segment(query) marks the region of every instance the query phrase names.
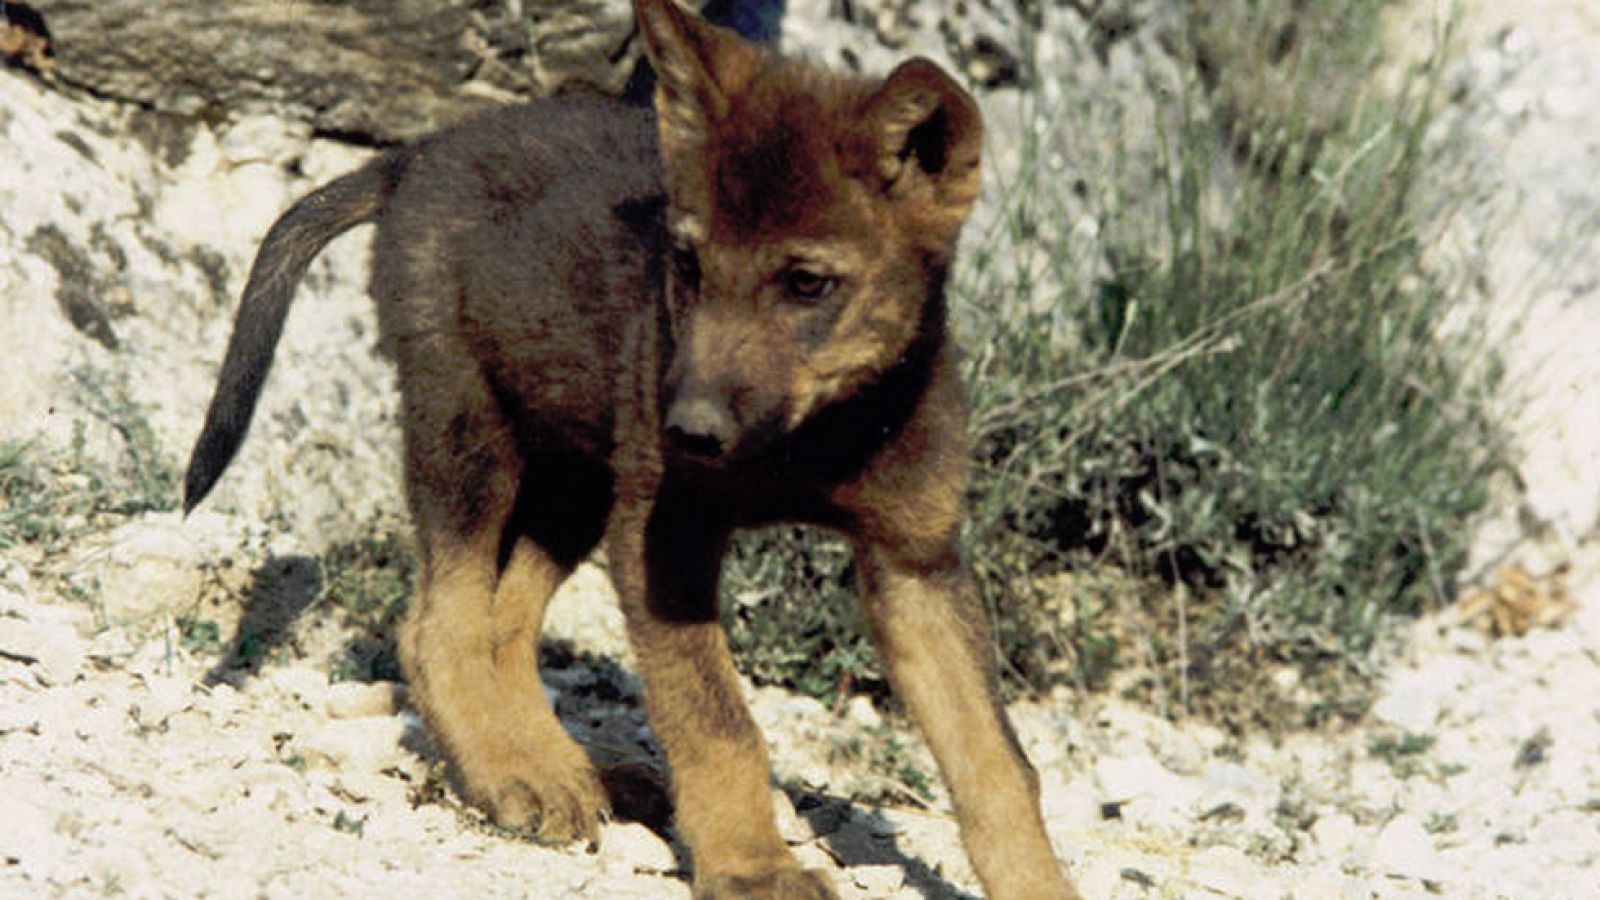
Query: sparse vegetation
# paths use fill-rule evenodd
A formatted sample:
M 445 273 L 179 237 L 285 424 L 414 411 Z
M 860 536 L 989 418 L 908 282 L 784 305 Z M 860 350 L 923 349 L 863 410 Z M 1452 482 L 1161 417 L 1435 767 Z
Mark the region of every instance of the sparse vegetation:
M 77 537 L 142 512 L 172 509 L 176 499 L 176 471 L 161 451 L 144 409 L 130 397 L 126 384 L 83 368 L 72 373 L 89 414 L 109 426 L 123 439 L 121 459 L 110 465 L 90 459 L 86 449 L 86 422 L 75 420 L 72 445 L 67 452 L 45 452 L 36 442 L 24 439 L 0 442 L 0 549 L 26 544 L 51 553 Z
M 958 316 L 969 351 L 977 457 L 969 547 L 1010 683 L 1032 688 L 1067 679 L 1090 688 L 1114 685 L 1149 696 L 1160 709 L 1208 711 L 1226 718 L 1281 718 L 1261 708 L 1268 662 L 1306 669 L 1319 715 L 1351 713 L 1374 645 L 1392 620 L 1447 601 L 1502 441 L 1485 411 L 1497 370 L 1472 323 L 1453 315 L 1441 282 L 1422 262 L 1427 227 L 1412 214 L 1436 86 L 1426 72 L 1401 97 L 1377 97 L 1361 87 L 1379 46 L 1377 0 L 1314 5 L 1233 2 L 1209 5 L 1188 30 L 1182 86 L 1152 83 L 1153 129 L 1069 171 L 1052 159 L 1051 137 L 1104 101 L 1063 84 L 1023 99 L 1023 121 L 995 126 L 1027 136 L 1016 172 L 1002 172 L 1004 202 L 989 231 L 967 234 L 968 264 L 956 283 Z M 845 550 L 834 542 L 773 532 L 743 542 L 725 583 L 736 647 L 757 676 L 819 694 L 880 682 L 841 588 L 852 576 Z M 1148 169 L 1133 171 L 1131 147 L 1159 147 Z M 1071 184 L 1083 168 L 1098 174 L 1092 184 Z M 775 651 L 763 631 L 784 635 Z
M 886 725 L 867 729 L 863 735 L 843 739 L 830 750 L 829 759 L 831 763 L 844 762 L 859 770 L 872 773 L 877 786 L 865 786 L 853 798 L 860 801 L 877 802 L 884 801 L 925 805 L 933 802 L 935 777 L 925 770 L 903 739 Z
M 350 638 L 331 665 L 330 681 L 401 680 L 401 674 L 395 647 L 396 630 L 415 585 L 416 557 L 408 541 L 393 530 L 375 525 L 364 538 L 330 547 L 322 557 L 324 591 L 321 600 L 336 610 Z
M 91 415 L 110 427 L 122 438 L 124 452 L 120 468 L 108 478 L 104 473 L 91 473 L 91 489 L 114 501 L 111 511 L 129 516 L 148 511 L 163 511 L 175 508 L 178 497 L 178 470 L 162 450 L 144 409 L 132 396 L 124 375 L 115 377 L 80 367 L 72 372 L 81 400 Z M 82 427 L 80 422 L 74 457 L 77 467 L 84 468 Z M 114 487 L 106 483 L 113 479 L 121 483 Z
M 1423 771 L 1423 756 L 1434 746 L 1436 739 L 1434 735 L 1406 732 L 1399 734 L 1382 734 L 1372 739 L 1368 749 L 1372 755 L 1387 762 L 1398 777 L 1405 778 Z

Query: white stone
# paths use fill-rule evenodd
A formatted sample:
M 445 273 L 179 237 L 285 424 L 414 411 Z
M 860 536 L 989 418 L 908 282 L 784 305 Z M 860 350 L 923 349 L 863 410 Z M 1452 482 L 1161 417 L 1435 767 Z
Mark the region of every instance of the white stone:
M 1260 866 L 1235 847 L 1215 846 L 1203 850 L 1188 861 L 1187 872 L 1189 879 L 1206 890 L 1226 897 L 1267 898 L 1276 896 L 1278 892 L 1276 883 L 1261 871 Z
M 1401 814 L 1389 821 L 1378 834 L 1372 850 L 1371 867 L 1384 874 L 1435 882 L 1446 881 L 1447 871 L 1440 861 L 1432 839 L 1418 820 L 1410 814 Z
M 325 723 L 303 737 L 297 737 L 291 744 L 310 766 L 345 771 L 378 772 L 402 766 L 410 754 L 399 745 L 407 726 L 400 717 L 367 717 L 356 719 L 333 720 Z
M 1379 720 L 1410 732 L 1420 734 L 1429 732 L 1437 723 L 1445 697 L 1457 689 L 1465 677 L 1467 661 L 1454 657 L 1434 657 L 1424 669 L 1407 669 L 1396 673 L 1389 678 L 1382 695 L 1373 706 L 1372 715 Z
M 603 828 L 600 839 L 600 851 L 602 862 L 609 869 L 645 873 L 666 873 L 675 871 L 678 867 L 677 858 L 671 846 L 643 825 L 631 822 L 611 822 Z
M 355 802 L 372 803 L 382 806 L 397 806 L 406 802 L 408 790 L 404 782 L 388 775 L 369 772 L 353 771 L 336 773 L 332 777 L 332 788 L 334 792 Z
M 405 696 L 405 687 L 397 682 L 380 681 L 371 683 L 355 682 L 341 682 L 328 686 L 323 704 L 327 714 L 332 719 L 347 719 L 374 716 L 391 716 L 398 713 Z
M 862 695 L 858 695 L 850 699 L 846 706 L 845 717 L 853 723 L 863 728 L 873 729 L 883 726 L 883 719 L 870 698 Z
M 1276 780 L 1251 768 L 1232 762 L 1214 761 L 1205 767 L 1203 777 L 1204 789 L 1197 804 L 1203 812 L 1223 803 L 1233 802 L 1253 816 L 1259 818 L 1268 816 L 1277 805 L 1281 794 L 1281 788 Z
M 849 867 L 847 873 L 852 882 L 872 897 L 886 897 L 898 891 L 905 884 L 905 873 L 902 867 L 895 865 L 863 865 Z
M 275 116 L 257 115 L 243 117 L 229 126 L 220 139 L 219 148 L 224 158 L 231 164 L 262 163 L 282 165 L 298 154 L 308 141 L 311 129 L 303 123 L 289 121 Z
M 1059 772 L 1047 771 L 1041 774 L 1041 803 L 1043 815 L 1052 832 L 1064 831 L 1074 832 L 1092 829 L 1100 819 L 1100 805 L 1096 798 L 1097 793 L 1091 776 L 1081 775 L 1068 782 L 1063 781 Z
M 1195 785 L 1171 772 L 1147 755 L 1130 759 L 1106 758 L 1096 764 L 1095 777 L 1101 787 L 1098 797 L 1101 803 L 1122 804 L 1122 818 L 1142 826 L 1165 828 L 1182 828 L 1187 820 L 1189 812 L 1201 793 Z
M 1342 860 L 1352 847 L 1357 834 L 1357 825 L 1353 817 L 1346 813 L 1335 813 L 1330 815 L 1319 816 L 1311 827 L 1311 834 L 1319 853 L 1323 858 L 1335 861 Z
M 1296 875 L 1289 894 L 1291 900 L 1365 900 L 1370 894 L 1360 884 L 1352 879 L 1329 873 L 1314 873 L 1306 876 Z
M 110 625 L 135 626 L 137 631 L 165 625 L 171 612 L 195 601 L 202 585 L 200 548 L 193 539 L 183 533 L 181 520 L 174 516 L 151 516 L 119 527 L 90 552 L 88 570 L 100 584 L 97 602 Z
M 815 869 L 834 869 L 838 864 L 837 860 L 824 849 L 816 843 L 808 843 L 790 848 L 803 868 Z
M 194 702 L 192 682 L 182 676 L 144 675 L 143 680 L 145 692 L 142 696 L 136 696 L 134 700 L 138 722 L 148 727 L 160 727 L 171 717 L 190 708 Z
M 71 682 L 81 665 L 83 657 L 82 643 L 75 630 L 67 626 L 36 624 L 11 617 L 0 617 L 0 654 L 31 664 L 45 685 L 63 685 Z
M 816 837 L 808 821 L 800 816 L 786 792 L 780 789 L 772 789 L 771 796 L 779 832 L 788 844 L 800 844 L 808 842 Z
M 271 669 L 264 673 L 268 681 L 281 692 L 295 698 L 309 708 L 325 708 L 326 699 L 330 686 L 325 673 L 303 666 L 294 665 Z

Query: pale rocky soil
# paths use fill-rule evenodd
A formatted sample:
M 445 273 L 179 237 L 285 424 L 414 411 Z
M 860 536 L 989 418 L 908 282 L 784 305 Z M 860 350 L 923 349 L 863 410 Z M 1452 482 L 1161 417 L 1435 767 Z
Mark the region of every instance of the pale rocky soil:
M 687 897 L 682 850 L 636 824 L 609 825 L 597 850 L 544 848 L 489 830 L 437 785 L 432 754 L 397 684 L 328 683 L 349 634 L 338 610 L 321 601 L 319 548 L 396 526 L 394 415 L 360 283 L 364 236 L 342 239 L 312 271 L 247 447 L 210 508 L 185 522 L 160 512 L 66 523 L 93 535 L 55 556 L 25 542 L 0 553 L 0 896 L 330 896 L 391 892 L 402 896 Z M 1061 855 L 1088 897 L 1592 897 L 1600 877 L 1600 436 L 1600 16 L 1581 0 L 1504 5 L 1470 4 L 1446 122 L 1480 179 L 1439 248 L 1442 260 L 1488 254 L 1480 302 L 1518 314 L 1522 327 L 1506 338 L 1522 400 L 1523 491 L 1482 541 L 1481 569 L 1518 559 L 1541 577 L 1532 592 L 1559 622 L 1495 640 L 1451 610 L 1413 625 L 1394 652 L 1379 700 L 1364 722 L 1315 733 L 1231 735 L 1113 699 L 1056 695 L 1012 710 L 1045 785 L 1045 814 Z M 241 276 L 260 233 L 293 195 L 354 164 L 362 155 L 267 116 L 200 132 L 172 155 L 158 123 L 86 98 L 67 105 L 32 81 L 0 71 L 0 130 L 8 147 L 28 147 L 24 177 L 0 166 L 0 436 L 71 448 L 75 421 L 85 421 L 82 455 L 126 470 L 132 439 L 118 430 L 117 410 L 136 406 L 157 452 L 176 459 L 199 421 Z M 808 863 L 830 869 L 846 897 L 968 896 L 977 892 L 942 799 L 906 806 L 906 782 L 933 770 L 914 740 L 862 700 L 838 710 L 774 689 L 749 692 L 772 745 L 786 835 Z M 575 652 L 553 656 L 545 682 L 570 728 L 606 758 L 653 759 L 616 613 L 598 570 L 585 568 L 555 607 L 550 633 Z M 285 619 L 255 668 L 218 666 L 240 622 Z M 72 296 L 65 273 L 75 265 L 112 273 L 96 296 Z M 216 622 L 223 647 L 185 639 L 176 622 L 182 616 Z M 1425 11 L 1395 27 L 1401 49 L 1424 32 Z M 1565 605 L 1546 576 L 1564 562 Z M 875 768 L 892 736 L 907 748 Z M 142 128 L 152 136 L 143 148 L 119 137 Z M 1287 697 L 1299 689 L 1287 671 L 1276 680 Z

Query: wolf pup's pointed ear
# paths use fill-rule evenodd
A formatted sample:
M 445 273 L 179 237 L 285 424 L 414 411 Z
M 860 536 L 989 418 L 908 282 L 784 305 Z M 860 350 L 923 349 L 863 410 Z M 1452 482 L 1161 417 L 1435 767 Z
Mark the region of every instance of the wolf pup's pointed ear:
M 658 116 L 663 158 L 669 169 L 699 153 L 714 124 L 728 113 L 729 98 L 741 91 L 762 65 L 763 51 L 728 30 L 713 26 L 678 5 L 674 0 L 633 0 L 636 20 L 645 41 L 645 51 L 657 74 L 654 102 Z
M 977 198 L 981 183 L 982 116 L 976 103 L 970 95 L 933 62 L 919 57 L 899 65 L 867 100 L 863 122 L 869 133 L 867 144 L 873 159 L 868 168 L 884 192 L 896 199 L 915 204 L 917 216 L 938 229 L 948 229 L 951 236 L 958 230 Z

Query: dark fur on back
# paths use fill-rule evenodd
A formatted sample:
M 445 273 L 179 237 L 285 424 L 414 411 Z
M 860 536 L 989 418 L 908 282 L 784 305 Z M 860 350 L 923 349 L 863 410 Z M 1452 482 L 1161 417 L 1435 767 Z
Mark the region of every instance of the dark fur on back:
M 268 231 L 252 267 L 211 405 L 185 475 L 184 509 L 190 512 L 208 495 L 243 443 L 295 291 L 313 259 L 337 236 L 358 225 L 383 220 L 374 247 L 372 294 L 378 300 L 384 350 L 427 333 L 455 332 L 485 351 L 509 398 L 523 397 L 521 415 L 532 416 L 527 398 L 554 395 L 539 415 L 561 412 L 550 424 L 591 451 L 604 453 L 610 436 L 606 409 L 572 399 L 591 396 L 610 376 L 606 363 L 615 361 L 615 333 L 605 324 L 649 306 L 656 295 L 665 210 L 651 112 L 596 97 L 543 102 L 487 113 L 408 148 L 391 152 L 313 192 L 292 206 Z M 457 278 L 466 280 L 458 308 L 408 303 L 424 287 Z M 592 304 L 539 304 L 540 296 L 579 298 Z M 561 338 L 554 346 L 538 342 L 551 334 Z M 536 356 L 515 349 L 538 345 Z

